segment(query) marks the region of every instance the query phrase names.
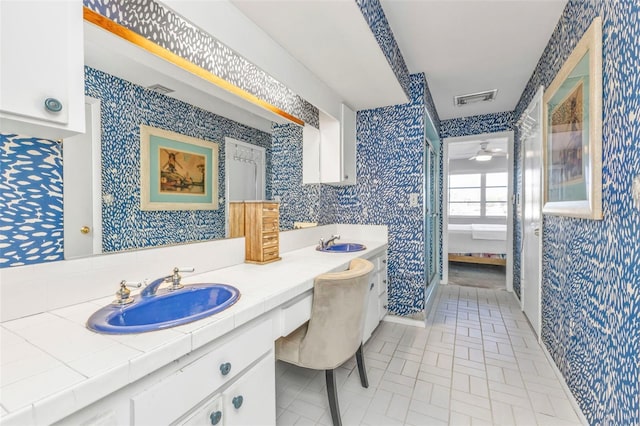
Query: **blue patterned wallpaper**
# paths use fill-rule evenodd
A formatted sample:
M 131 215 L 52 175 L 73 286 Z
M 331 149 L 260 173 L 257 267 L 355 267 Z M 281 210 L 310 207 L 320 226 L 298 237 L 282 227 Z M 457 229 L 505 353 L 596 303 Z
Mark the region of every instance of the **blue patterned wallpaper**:
M 443 120 L 440 125 L 440 134 L 441 138 L 457 137 L 478 134 L 499 132 L 512 130 L 514 119 L 513 111 L 473 116 Z
M 632 179 L 640 174 L 640 3 L 636 0 L 607 1 L 603 0 L 570 0 L 516 108 L 516 116 L 520 116 L 541 84 L 547 87 L 595 16 L 603 17 L 603 110 L 602 133 L 603 165 L 603 221 L 597 221 L 545 215 L 543 237 L 542 315 L 542 339 L 559 368 L 590 424 L 640 425 L 640 212 L 634 205 L 631 194 Z M 516 138 L 516 150 L 520 149 L 521 140 Z
M 389 226 L 389 261 L 388 265 L 389 283 L 389 313 L 400 315 L 409 315 L 424 310 L 424 266 L 424 212 L 420 200 L 420 207 L 408 207 L 409 193 L 422 193 L 424 179 L 423 160 L 423 143 L 425 135 L 425 104 L 429 99 L 424 74 L 411 75 L 410 91 L 411 101 L 405 104 L 360 111 L 357 116 L 357 185 L 336 188 L 336 207 L 331 212 L 338 223 L 369 224 L 383 224 Z
M 184 58 L 241 89 L 316 127 L 319 125 L 319 114 L 318 109 L 261 69 L 179 15 L 154 0 L 83 0 L 84 5 L 96 12 L 150 40 L 160 46 Z
M 2 177 L 0 181 L 0 268 L 54 261 L 63 259 L 63 213 L 62 158 L 60 145 L 53 141 L 13 134 L 0 134 L 0 169 Z
M 379 0 L 355 0 L 387 60 L 397 79 L 408 98 L 411 98 L 410 86 L 411 80 L 408 69 L 401 52 L 390 27 Z M 437 114 L 432 116 L 437 118 Z
M 106 252 L 220 238 L 224 237 L 224 204 L 217 210 L 177 211 L 140 211 L 140 156 L 139 125 L 143 124 L 218 143 L 219 149 L 218 195 L 224 197 L 225 162 L 224 137 L 230 137 L 255 144 L 266 148 L 267 175 L 271 172 L 271 135 L 249 127 L 97 70 L 85 67 L 85 91 L 87 95 L 101 100 L 102 147 L 103 223 L 103 250 Z

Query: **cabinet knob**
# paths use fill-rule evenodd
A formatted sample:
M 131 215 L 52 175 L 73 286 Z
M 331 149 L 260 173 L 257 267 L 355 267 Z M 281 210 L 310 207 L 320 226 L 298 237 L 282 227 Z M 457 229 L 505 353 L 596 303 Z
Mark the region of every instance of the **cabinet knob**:
M 86 226 L 84 226 L 80 228 L 80 232 L 83 234 L 89 234 L 90 232 L 90 227 Z
M 243 402 L 243 396 L 239 395 L 232 399 L 232 403 L 235 408 L 238 409 L 242 406 Z
M 374 283 L 371 283 L 370 286 L 370 290 L 373 290 L 374 286 Z
M 228 362 L 221 364 L 219 368 L 222 375 L 225 376 L 230 373 L 231 368 L 231 364 Z
M 212 425 L 216 425 L 220 422 L 222 415 L 221 411 L 215 411 L 211 413 L 209 417 Z
M 60 112 L 62 109 L 62 104 L 58 99 L 54 98 L 46 98 L 44 102 L 44 106 L 47 111 L 55 113 Z
M 387 262 L 387 259 L 383 259 L 382 262 L 384 264 L 388 263 Z

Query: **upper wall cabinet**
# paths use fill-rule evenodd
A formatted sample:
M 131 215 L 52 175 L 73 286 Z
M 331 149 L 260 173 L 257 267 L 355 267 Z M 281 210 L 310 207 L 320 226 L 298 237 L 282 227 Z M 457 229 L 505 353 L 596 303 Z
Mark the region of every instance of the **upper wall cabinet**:
M 49 139 L 57 139 L 84 132 L 84 77 L 82 0 L 50 1 L 0 1 L 0 133 L 15 133 Z
M 323 183 L 335 185 L 354 185 L 356 181 L 356 113 L 342 103 L 340 121 L 322 112 L 319 115 L 319 130 L 306 125 L 303 134 L 303 183 Z

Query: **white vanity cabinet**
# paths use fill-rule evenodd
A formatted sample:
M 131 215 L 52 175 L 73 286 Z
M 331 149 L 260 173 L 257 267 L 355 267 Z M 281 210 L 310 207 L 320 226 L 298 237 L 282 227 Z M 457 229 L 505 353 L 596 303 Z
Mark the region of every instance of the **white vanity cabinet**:
M 371 276 L 371 281 L 369 285 L 369 293 L 367 303 L 367 311 L 365 321 L 363 340 L 365 342 L 370 338 L 373 332 L 387 312 L 387 256 L 386 252 L 377 256 L 370 260 L 374 265 L 374 270 Z
M 61 421 L 64 425 L 87 424 L 110 424 L 151 425 L 179 424 L 192 425 L 211 425 L 216 418 L 211 415 L 220 410 L 221 421 L 217 424 L 231 425 L 238 424 L 275 425 L 275 363 L 273 347 L 272 319 L 265 319 L 252 323 L 232 332 L 207 346 L 193 351 L 170 364 Z
M 43 0 L 31 1 L 6 0 L 0 2 L 0 133 L 15 133 L 49 139 L 57 139 L 84 132 L 84 85 L 83 6 L 81 0 L 47 1 Z
M 275 394 L 275 378 L 274 371 L 275 358 L 271 352 L 261 360 L 234 383 L 221 393 L 211 398 L 182 422 L 177 423 L 182 426 L 195 426 L 218 425 L 232 426 L 253 425 L 275 425 L 275 401 L 265 395 L 272 389 Z
M 318 183 L 324 183 L 334 185 L 354 185 L 356 181 L 356 113 L 347 106 L 342 103 L 340 120 L 320 111 L 319 116 L 319 130 L 307 125 L 303 132 L 303 184 Z
M 227 408 L 226 396 L 231 394 L 243 398 L 241 391 L 246 389 L 246 383 L 251 382 L 250 377 L 255 374 L 252 369 L 246 369 L 267 352 L 271 367 L 268 373 L 275 376 L 273 353 L 272 325 L 269 319 L 241 333 L 232 333 L 233 338 L 156 384 L 131 398 L 133 425 L 145 425 L 166 424 L 175 421 L 191 411 L 211 395 L 223 391 L 223 407 Z M 252 406 L 262 408 L 271 402 L 275 405 L 275 384 L 270 392 L 265 392 L 263 406 L 252 403 L 255 398 L 249 398 L 251 402 L 241 410 L 236 410 L 236 416 L 250 418 L 260 415 L 252 412 Z M 260 371 L 260 376 L 265 376 L 264 366 Z M 272 417 L 275 423 L 275 410 Z M 228 385 L 230 390 L 224 391 Z M 225 409 L 229 413 L 234 411 Z M 235 392 L 231 389 L 236 388 Z

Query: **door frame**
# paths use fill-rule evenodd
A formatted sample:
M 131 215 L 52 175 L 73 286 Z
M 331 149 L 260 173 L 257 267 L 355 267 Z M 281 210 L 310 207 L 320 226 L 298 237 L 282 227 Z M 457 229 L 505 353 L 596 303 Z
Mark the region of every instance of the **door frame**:
M 90 128 L 85 129 L 85 133 L 90 131 L 91 151 L 91 185 L 92 221 L 91 225 L 92 239 L 92 255 L 102 254 L 103 250 L 102 245 L 103 237 L 102 214 L 102 167 L 101 144 L 102 131 L 101 124 L 101 100 L 85 95 L 84 108 L 88 107 L 89 115 L 84 119 L 90 122 Z M 63 141 L 63 163 L 64 165 L 64 139 Z
M 225 238 L 228 238 L 229 232 L 229 196 L 230 192 L 229 177 L 229 173 L 230 165 L 232 160 L 231 155 L 232 145 L 240 145 L 247 148 L 256 150 L 261 156 L 261 164 L 262 180 L 263 184 L 261 189 L 262 193 L 261 195 L 263 199 L 266 197 L 266 189 L 267 185 L 266 178 L 266 148 L 253 144 L 249 142 L 227 136 L 225 139 L 224 151 L 225 161 L 225 178 L 224 176 L 225 192 L 224 200 L 225 208 Z
M 540 223 L 539 227 L 540 237 L 538 247 L 538 281 L 533 284 L 538 286 L 537 323 L 537 329 L 534 329 L 539 342 L 542 342 L 541 338 L 542 314 L 541 316 L 542 293 L 542 266 L 543 246 L 542 237 L 544 234 L 544 223 L 542 211 L 542 202 L 545 189 L 543 176 L 544 168 L 543 157 L 540 160 L 540 194 L 538 194 L 540 214 Z M 525 193 L 526 189 L 525 162 L 526 158 L 525 151 L 524 140 L 522 140 L 520 163 L 520 168 L 522 175 L 522 195 L 520 205 L 520 228 L 522 239 L 521 249 L 519 253 L 520 263 L 520 301 L 521 309 L 524 313 L 526 297 L 523 284 L 525 283 L 523 262 L 525 247 L 524 241 L 525 235 Z M 523 117 L 530 114 L 531 110 L 535 107 L 536 103 L 540 103 L 540 113 L 538 118 L 540 123 L 540 134 L 539 143 L 540 153 L 543 154 L 543 104 L 544 86 L 540 86 L 524 112 L 521 116 L 516 125 L 519 125 Z
M 486 133 L 457 137 L 444 138 L 443 155 L 442 190 L 442 216 L 443 220 L 442 233 L 442 284 L 448 284 L 448 274 L 449 270 L 448 261 L 448 232 L 446 232 L 449 223 L 448 200 L 449 150 L 449 144 L 469 141 L 485 139 L 505 137 L 508 139 L 507 146 L 508 159 L 514 159 L 514 131 L 505 131 L 501 132 Z M 511 167 L 507 167 L 508 175 L 508 191 L 507 198 L 508 202 L 507 223 L 507 243 L 506 286 L 506 290 L 513 293 L 513 279 L 514 217 L 514 168 L 515 162 L 511 162 Z
M 425 111 L 425 129 L 423 145 L 423 186 L 422 190 L 423 234 L 424 245 L 423 250 L 425 262 L 423 268 L 425 292 L 424 296 L 425 300 L 425 316 L 424 323 L 426 326 L 429 316 L 429 314 L 435 302 L 441 272 L 440 267 L 441 262 L 440 255 L 441 245 L 439 244 L 442 231 L 440 224 L 440 219 L 437 214 L 442 215 L 442 205 L 439 204 L 441 183 L 440 158 L 442 146 L 442 141 L 439 136 L 432 118 L 429 113 Z M 436 213 L 433 225 L 434 238 L 436 239 L 435 252 L 432 256 L 432 259 L 427 259 L 429 239 L 427 233 L 427 214 L 432 214 L 435 212 L 428 212 L 428 197 L 434 196 L 434 201 Z M 428 268 L 428 262 L 434 261 L 434 267 L 435 273 L 433 277 L 429 277 Z M 430 179 L 429 175 L 430 171 L 429 168 L 435 167 L 436 171 L 434 174 L 437 182 L 426 182 Z M 426 157 L 429 155 L 429 146 L 435 155 L 435 164 L 430 164 L 430 160 Z

